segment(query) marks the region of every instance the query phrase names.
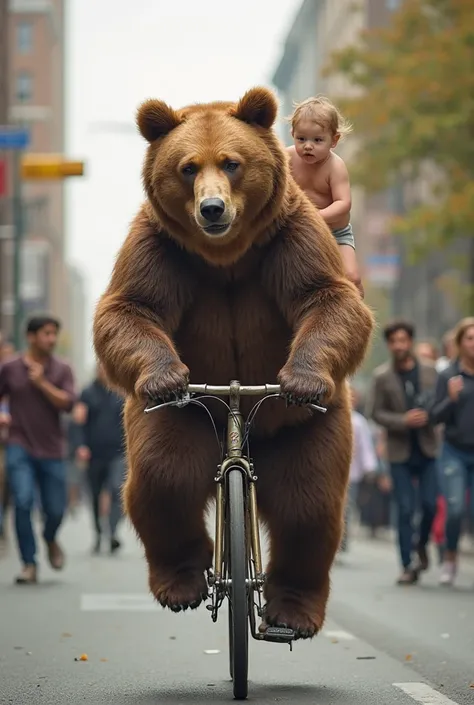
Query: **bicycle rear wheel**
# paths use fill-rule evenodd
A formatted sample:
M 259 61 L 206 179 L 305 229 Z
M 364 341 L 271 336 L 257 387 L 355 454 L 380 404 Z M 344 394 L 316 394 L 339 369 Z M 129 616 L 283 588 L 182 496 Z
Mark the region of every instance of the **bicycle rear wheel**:
M 246 699 L 248 692 L 248 592 L 246 583 L 247 573 L 247 564 L 244 480 L 242 473 L 239 469 L 231 469 L 228 474 L 227 483 L 227 507 L 228 575 L 231 580 L 229 614 L 230 669 L 233 680 L 233 690 L 234 698 L 239 700 Z

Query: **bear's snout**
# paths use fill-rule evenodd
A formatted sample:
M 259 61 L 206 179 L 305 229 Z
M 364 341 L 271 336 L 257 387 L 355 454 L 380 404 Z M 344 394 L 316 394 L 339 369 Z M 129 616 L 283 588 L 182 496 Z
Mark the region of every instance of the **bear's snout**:
M 223 200 L 219 198 L 206 198 L 201 202 L 200 207 L 200 212 L 203 218 L 210 223 L 216 223 L 221 217 L 225 211 L 225 204 Z

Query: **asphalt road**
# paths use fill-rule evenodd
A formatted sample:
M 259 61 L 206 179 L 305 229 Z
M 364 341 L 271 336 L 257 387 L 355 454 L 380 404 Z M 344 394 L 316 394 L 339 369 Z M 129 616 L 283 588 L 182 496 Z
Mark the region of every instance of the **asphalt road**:
M 83 515 L 66 521 L 60 537 L 68 552 L 67 568 L 57 575 L 42 561 L 41 582 L 36 586 L 15 586 L 11 581 L 18 568 L 15 546 L 10 544 L 0 561 L 0 703 L 63 705 L 89 704 L 138 705 L 185 703 L 200 705 L 233 701 L 229 679 L 225 613 L 214 625 L 206 609 L 175 615 L 155 606 L 147 594 L 145 567 L 141 550 L 131 532 L 123 526 L 124 548 L 120 556 L 89 556 L 91 536 L 88 517 Z M 394 547 L 362 540 L 353 543 L 347 556 L 334 569 L 330 615 L 323 633 L 311 642 L 298 642 L 291 653 L 286 645 L 251 642 L 249 702 L 336 705 L 451 705 L 474 703 L 474 562 L 465 558 L 456 589 L 438 588 L 436 566 L 417 587 L 398 587 L 393 584 L 398 571 Z M 76 661 L 83 654 L 87 654 L 88 661 Z

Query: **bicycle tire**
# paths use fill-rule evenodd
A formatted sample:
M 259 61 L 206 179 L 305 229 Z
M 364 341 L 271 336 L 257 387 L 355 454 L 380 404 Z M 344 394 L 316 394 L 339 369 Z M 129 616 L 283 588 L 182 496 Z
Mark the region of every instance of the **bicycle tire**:
M 246 548 L 244 479 L 240 470 L 236 468 L 229 471 L 227 480 L 228 502 L 228 574 L 231 579 L 229 614 L 229 632 L 230 654 L 231 663 L 230 668 L 233 681 L 233 691 L 234 699 L 242 700 L 247 698 L 248 690 L 248 594 L 246 582 L 247 574 L 247 552 Z
M 232 628 L 233 630 L 232 621 L 232 608 L 229 600 L 228 611 L 228 625 L 229 647 L 229 671 L 232 682 L 233 680 L 233 676 L 234 672 L 233 665 L 233 635 Z

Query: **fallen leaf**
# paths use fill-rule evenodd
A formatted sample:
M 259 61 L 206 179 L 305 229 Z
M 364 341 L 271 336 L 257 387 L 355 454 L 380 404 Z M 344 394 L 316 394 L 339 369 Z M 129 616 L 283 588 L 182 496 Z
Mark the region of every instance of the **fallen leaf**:
M 101 658 L 100 661 L 102 662 L 106 662 L 109 660 L 105 658 Z
M 339 643 L 337 639 L 333 639 L 332 638 L 331 643 L 335 644 Z
M 472 689 L 474 689 L 474 682 L 472 683 L 470 683 L 469 687 Z
M 61 637 L 72 637 L 72 634 L 67 632 L 65 632 L 61 634 Z
M 412 656 L 411 654 L 407 654 L 405 657 L 405 661 L 411 661 L 413 657 Z

